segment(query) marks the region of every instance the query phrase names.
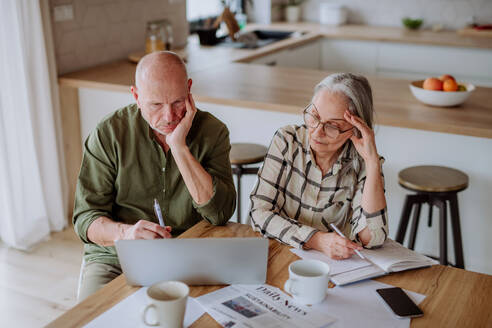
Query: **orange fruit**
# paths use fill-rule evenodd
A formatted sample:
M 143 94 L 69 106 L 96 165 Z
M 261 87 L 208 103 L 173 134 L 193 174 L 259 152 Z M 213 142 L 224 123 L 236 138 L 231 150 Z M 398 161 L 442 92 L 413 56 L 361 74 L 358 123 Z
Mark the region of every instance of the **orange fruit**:
M 439 79 L 435 77 L 431 77 L 429 78 L 428 78 L 424 81 L 423 86 L 424 89 L 429 90 L 442 91 L 443 89 L 443 82 Z
M 448 79 L 452 79 L 453 81 L 457 81 L 456 80 L 453 76 L 448 74 L 443 74 L 445 75 L 442 75 L 439 79 L 444 82 L 444 81 Z
M 443 83 L 443 91 L 452 92 L 457 91 L 458 89 L 458 85 L 454 79 L 445 79 Z

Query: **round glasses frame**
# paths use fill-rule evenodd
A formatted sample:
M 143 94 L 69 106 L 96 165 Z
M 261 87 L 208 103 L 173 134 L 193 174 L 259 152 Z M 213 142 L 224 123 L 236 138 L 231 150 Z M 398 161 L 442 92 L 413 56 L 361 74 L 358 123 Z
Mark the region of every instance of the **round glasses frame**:
M 344 133 L 353 129 L 353 127 L 345 130 L 342 130 L 328 122 L 322 122 L 315 116 L 308 112 L 313 107 L 318 112 L 317 106 L 313 103 L 308 104 L 303 111 L 303 119 L 307 127 L 314 129 L 318 128 L 321 123 L 322 127 L 325 134 L 326 135 L 334 139 L 338 137 L 340 134 Z M 340 121 L 347 122 L 342 119 L 334 119 L 331 121 Z

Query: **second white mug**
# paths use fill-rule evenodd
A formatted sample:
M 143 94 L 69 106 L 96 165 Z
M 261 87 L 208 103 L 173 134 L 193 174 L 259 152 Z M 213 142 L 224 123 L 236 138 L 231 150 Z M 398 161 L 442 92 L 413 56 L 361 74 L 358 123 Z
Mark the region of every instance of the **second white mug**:
M 142 315 L 142 320 L 145 325 L 149 326 L 171 328 L 181 328 L 183 324 L 187 301 L 189 293 L 189 287 L 184 283 L 177 281 L 165 281 L 154 284 L 148 288 L 147 293 L 148 304 L 144 309 Z M 150 309 L 154 309 L 156 320 L 155 322 L 148 322 L 147 314 Z
M 287 293 L 291 294 L 295 301 L 304 304 L 314 304 L 322 302 L 325 298 L 328 287 L 330 269 L 329 265 L 321 261 L 315 260 L 297 260 L 289 265 L 289 278 L 284 285 L 284 289 Z

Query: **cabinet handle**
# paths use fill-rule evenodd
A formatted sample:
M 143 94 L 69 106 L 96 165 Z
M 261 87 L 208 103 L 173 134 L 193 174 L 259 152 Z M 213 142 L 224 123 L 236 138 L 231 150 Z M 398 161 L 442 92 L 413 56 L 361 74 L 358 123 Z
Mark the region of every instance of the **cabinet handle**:
M 277 65 L 277 61 L 275 60 L 269 62 L 267 62 L 266 65 L 269 66 L 276 66 Z

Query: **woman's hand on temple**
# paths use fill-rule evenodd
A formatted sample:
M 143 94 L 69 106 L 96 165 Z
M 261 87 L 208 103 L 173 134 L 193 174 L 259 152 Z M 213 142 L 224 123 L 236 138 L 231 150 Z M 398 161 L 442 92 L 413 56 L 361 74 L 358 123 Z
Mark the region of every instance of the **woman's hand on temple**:
M 379 157 L 376 146 L 375 139 L 374 131 L 370 128 L 367 125 L 362 119 L 352 114 L 347 110 L 344 114 L 344 118 L 361 132 L 361 138 L 358 138 L 354 135 L 350 138 L 356 149 L 367 164 L 371 162 L 378 163 L 379 161 Z

